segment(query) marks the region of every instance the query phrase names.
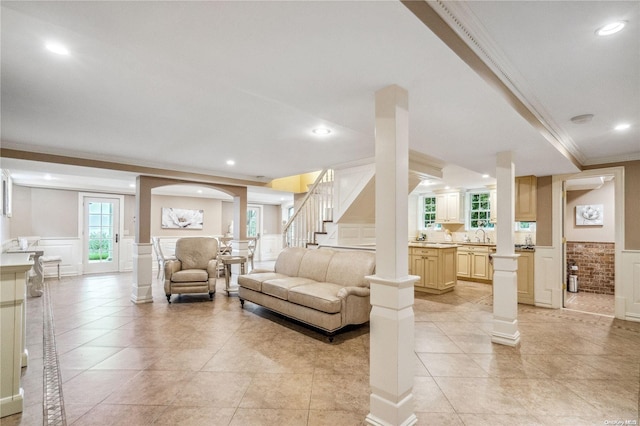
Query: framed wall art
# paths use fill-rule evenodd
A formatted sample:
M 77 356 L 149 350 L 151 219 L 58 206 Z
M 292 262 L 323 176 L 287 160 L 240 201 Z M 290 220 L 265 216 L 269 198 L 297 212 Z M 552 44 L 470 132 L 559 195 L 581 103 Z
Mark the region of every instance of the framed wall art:
M 203 230 L 203 210 L 193 209 L 167 208 L 162 207 L 162 213 L 161 228 L 166 229 L 186 229 Z
M 576 226 L 582 226 L 603 225 L 603 204 L 593 204 L 591 205 L 576 205 Z

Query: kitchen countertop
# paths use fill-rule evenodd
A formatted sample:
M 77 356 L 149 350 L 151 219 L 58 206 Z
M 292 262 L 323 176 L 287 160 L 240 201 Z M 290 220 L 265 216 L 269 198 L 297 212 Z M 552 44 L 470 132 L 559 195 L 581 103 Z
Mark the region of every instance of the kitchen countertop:
M 466 246 L 482 246 L 496 249 L 496 243 L 469 242 L 435 242 L 413 241 L 409 241 L 409 247 L 441 248 L 455 247 Z M 535 252 L 535 246 L 529 246 L 517 245 L 513 248 L 515 252 Z

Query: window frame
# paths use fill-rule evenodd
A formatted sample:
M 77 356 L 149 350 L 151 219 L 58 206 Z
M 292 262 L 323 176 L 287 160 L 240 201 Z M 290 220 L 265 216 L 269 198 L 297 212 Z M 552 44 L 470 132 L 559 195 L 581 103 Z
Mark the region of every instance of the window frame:
M 468 230 L 489 229 L 491 230 L 495 228 L 495 224 L 491 222 L 491 203 L 490 190 L 482 190 L 471 190 L 467 192 L 466 201 L 467 207 L 465 217 L 465 222 Z M 487 208 L 473 210 L 473 197 L 477 195 L 486 195 Z M 474 212 L 482 213 L 486 213 L 486 219 L 477 218 L 475 219 L 472 217 Z M 473 221 L 479 221 L 482 220 L 486 220 L 486 223 L 482 226 L 473 226 Z

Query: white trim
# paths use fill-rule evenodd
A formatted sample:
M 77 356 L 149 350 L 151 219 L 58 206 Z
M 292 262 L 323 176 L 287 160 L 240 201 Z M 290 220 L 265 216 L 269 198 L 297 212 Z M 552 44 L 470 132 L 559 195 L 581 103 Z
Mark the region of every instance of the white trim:
M 629 312 L 628 308 L 630 303 L 628 296 L 632 290 L 632 281 L 624 281 L 622 273 L 627 268 L 622 253 L 625 247 L 624 234 L 625 227 L 624 218 L 625 209 L 624 196 L 624 166 L 588 170 L 575 174 L 553 176 L 552 181 L 552 244 L 555 249 L 553 256 L 558 260 L 554 264 L 555 271 L 552 275 L 559 278 L 560 287 L 553 289 L 562 292 L 563 272 L 565 267 L 562 263 L 562 228 L 564 224 L 564 218 L 562 214 L 562 206 L 559 201 L 566 203 L 566 201 L 562 196 L 562 183 L 569 179 L 609 175 L 614 175 L 615 217 L 615 256 L 615 314 L 616 318 L 634 320 L 633 317 L 640 316 L 640 304 L 637 312 Z
M 81 256 L 83 260 L 84 256 L 84 198 L 113 198 L 119 200 L 119 219 L 118 232 L 120 241 L 122 241 L 124 236 L 124 195 L 119 194 L 103 193 L 82 192 L 78 192 L 78 231 L 77 235 L 81 242 L 82 249 Z M 122 254 L 121 244 L 118 244 L 118 272 L 123 272 L 122 262 L 120 258 Z M 84 268 L 82 265 L 81 271 L 82 275 L 84 272 Z

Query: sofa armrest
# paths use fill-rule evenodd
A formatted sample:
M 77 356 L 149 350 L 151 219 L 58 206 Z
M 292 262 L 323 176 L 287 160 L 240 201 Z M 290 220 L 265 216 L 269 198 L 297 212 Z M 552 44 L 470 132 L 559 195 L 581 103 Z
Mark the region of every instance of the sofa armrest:
M 363 297 L 368 297 L 370 294 L 370 289 L 365 287 L 358 287 L 355 286 L 351 287 L 344 287 L 338 291 L 337 297 L 343 299 L 351 295 Z
M 176 259 L 172 260 L 165 263 L 165 280 L 170 280 L 173 273 L 180 271 L 182 268 L 181 261 Z

